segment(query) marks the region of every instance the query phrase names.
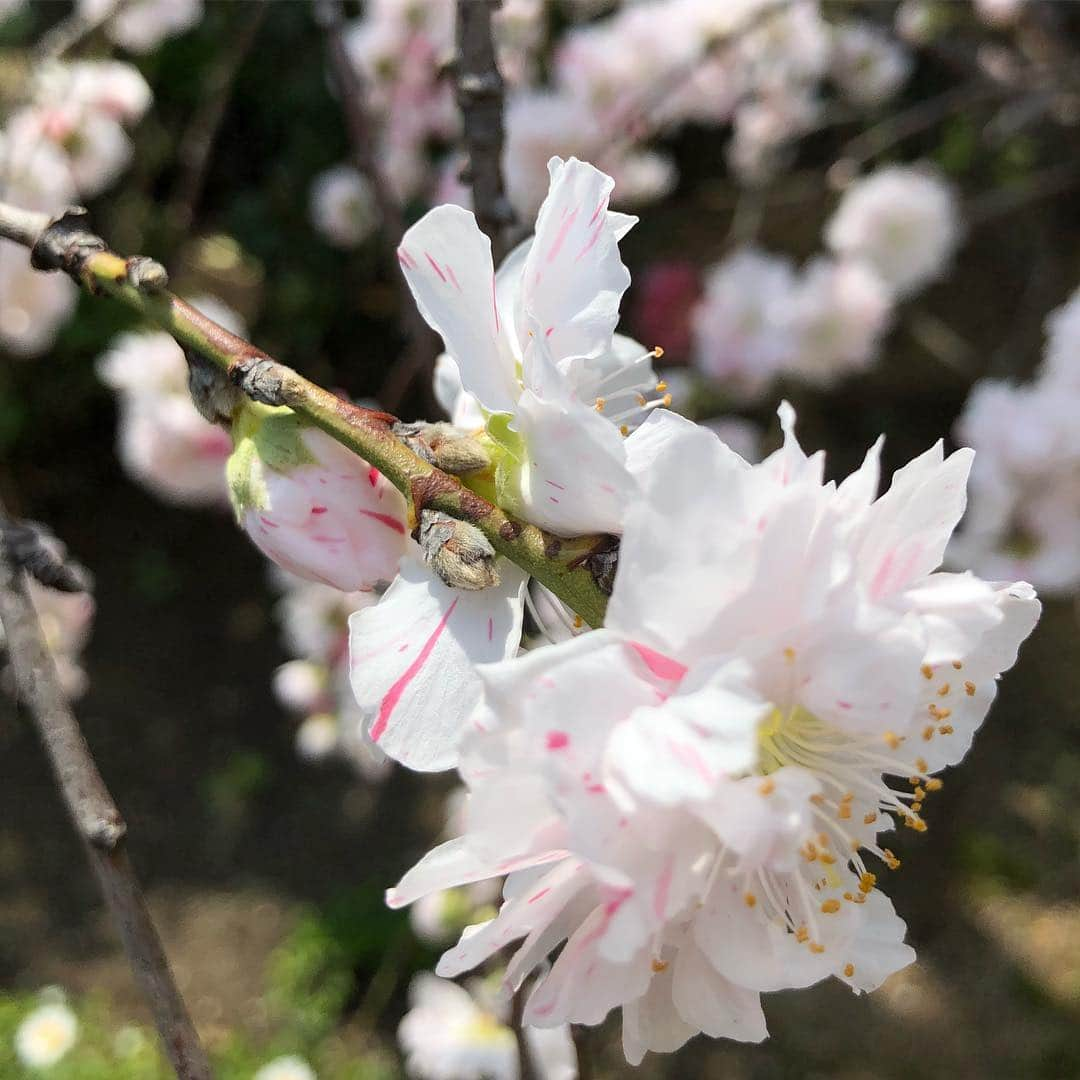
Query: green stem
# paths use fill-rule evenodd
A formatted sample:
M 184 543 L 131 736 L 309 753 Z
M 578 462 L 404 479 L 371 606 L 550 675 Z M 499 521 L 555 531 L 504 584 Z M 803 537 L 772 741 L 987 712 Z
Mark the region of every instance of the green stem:
M 593 628 L 602 625 L 608 597 L 597 582 L 595 557 L 611 552 L 612 538 L 600 535 L 564 539 L 518 520 L 413 452 L 390 430 L 395 417 L 349 403 L 267 356 L 252 344 L 224 329 L 187 303 L 157 285 L 159 277 L 150 274 L 153 285 L 140 284 L 136 263 L 104 248 L 97 236 L 77 228 L 82 219 L 69 214 L 50 224 L 41 224 L 36 239 L 26 225 L 26 213 L 0 202 L 0 234 L 32 248 L 35 266 L 45 269 L 64 269 L 93 296 L 111 296 L 169 332 L 183 347 L 206 359 L 248 395 L 267 404 L 288 406 L 377 468 L 406 496 L 414 522 L 422 509 L 436 510 L 476 526 L 498 552 L 532 575 Z

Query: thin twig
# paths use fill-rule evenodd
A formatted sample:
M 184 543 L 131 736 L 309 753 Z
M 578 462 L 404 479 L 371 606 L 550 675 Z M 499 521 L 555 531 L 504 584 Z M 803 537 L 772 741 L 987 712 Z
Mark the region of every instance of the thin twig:
M 167 217 L 178 232 L 183 233 L 189 229 L 204 187 L 214 144 L 225 116 L 234 82 L 255 41 L 268 9 L 268 0 L 256 0 L 253 11 L 235 36 L 229 38 L 214 69 L 206 79 L 202 91 L 202 102 L 180 140 L 176 156 L 180 171 L 167 210 Z
M 103 10 L 88 14 L 79 8 L 57 23 L 44 34 L 34 49 L 35 59 L 39 62 L 58 59 L 74 48 L 133 2 L 133 0 L 118 0 Z
M 210 396 L 223 421 L 232 417 L 238 394 L 268 405 L 288 407 L 382 472 L 405 495 L 414 524 L 425 510 L 436 511 L 476 527 L 496 551 L 537 579 L 593 627 L 602 625 L 618 544 L 606 534 L 561 538 L 515 518 L 419 454 L 394 432 L 395 417 L 351 404 L 276 361 L 250 343 L 233 334 L 166 290 L 167 276 L 160 265 L 144 257 L 125 258 L 109 250 L 102 239 L 88 229 L 85 211 L 74 208 L 48 224 L 36 240 L 26 235 L 26 214 L 0 201 L 0 236 L 6 235 L 31 248 L 31 265 L 40 270 L 63 270 L 92 295 L 111 297 L 169 331 L 186 351 L 203 358 L 220 384 Z
M 519 1070 L 519 1080 L 537 1080 L 538 1074 L 535 1068 L 525 1033 L 523 1020 L 526 998 L 524 985 L 514 995 L 512 1001 L 511 1026 L 516 1039 Z
M 24 572 L 14 566 L 4 543 L 0 542 L 0 621 L 3 625 L 7 650 L 21 698 L 25 703 L 40 737 L 68 812 L 79 834 L 122 942 L 135 978 L 152 1012 L 165 1051 L 179 1080 L 212 1080 L 209 1063 L 175 981 L 125 848 L 126 825 L 102 779 L 75 718 L 60 687 L 53 659 L 47 647 L 28 591 Z M 0 528 L 7 521 L 0 505 Z
M 505 192 L 502 169 L 504 133 L 503 119 L 505 84 L 498 67 L 492 28 L 492 12 L 500 6 L 501 0 L 457 0 L 457 17 L 456 98 L 463 117 L 464 141 L 468 156 L 467 175 L 472 189 L 474 214 L 480 227 L 491 240 L 494 262 L 498 265 L 506 251 L 505 231 L 513 221 L 513 213 Z
M 404 281 L 395 254 L 407 227 L 398 198 L 378 163 L 376 124 L 368 108 L 368 88 L 362 74 L 350 58 L 345 42 L 346 19 L 339 0 L 316 0 L 315 15 L 326 36 L 328 58 L 342 105 L 353 163 L 370 184 L 381 219 L 381 235 L 384 241 L 384 254 L 397 295 L 399 309 L 406 336 L 406 348 L 384 378 L 375 399 L 390 412 L 396 412 L 412 386 L 420 381 L 427 406 L 435 407 L 430 376 L 438 349 L 438 339 L 420 314 Z

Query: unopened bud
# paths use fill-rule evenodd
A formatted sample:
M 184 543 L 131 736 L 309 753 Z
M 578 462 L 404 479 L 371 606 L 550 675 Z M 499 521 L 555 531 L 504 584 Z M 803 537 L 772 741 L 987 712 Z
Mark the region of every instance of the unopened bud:
M 285 407 L 274 408 L 248 403 L 240 412 L 234 424 L 235 449 L 226 469 L 230 494 L 238 521 L 263 553 L 289 572 L 348 592 L 368 591 L 395 577 L 399 560 L 408 546 L 405 499 L 378 470 Z
M 422 510 L 420 519 L 419 540 L 426 563 L 444 583 L 453 588 L 475 591 L 498 585 L 500 578 L 495 565 L 496 553 L 486 537 L 474 526 L 438 511 Z
M 453 475 L 462 476 L 482 471 L 492 465 L 491 457 L 483 445 L 470 434 L 449 423 L 428 423 L 424 422 L 400 423 L 394 425 L 393 432 L 416 453 L 443 471 Z

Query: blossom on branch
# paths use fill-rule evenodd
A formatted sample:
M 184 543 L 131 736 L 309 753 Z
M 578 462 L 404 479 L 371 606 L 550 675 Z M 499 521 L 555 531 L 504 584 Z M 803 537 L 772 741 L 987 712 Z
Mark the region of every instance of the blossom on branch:
M 751 467 L 706 430 L 670 414 L 657 414 L 640 431 L 653 448 L 624 527 L 618 572 L 604 628 L 481 670 L 485 697 L 460 748 L 460 774 L 470 790 L 465 833 L 429 853 L 387 896 L 392 907 L 407 904 L 432 890 L 508 874 L 498 917 L 468 930 L 440 962 L 437 973 L 452 977 L 519 941 L 506 973 L 510 989 L 542 969 L 525 1009 L 526 1024 L 599 1023 L 612 1008 L 623 1007 L 623 1049 L 634 1064 L 649 1050 L 673 1051 L 697 1032 L 755 1042 L 767 1035 L 759 994 L 836 977 L 858 992 L 871 990 L 914 958 L 890 901 L 875 887 L 882 868 L 900 865 L 883 833 L 900 824 L 919 833 L 927 828 L 925 805 L 942 783 L 935 773 L 961 760 L 1040 609 L 1032 588 L 936 570 L 964 505 L 970 450 L 944 458 L 940 443 L 897 472 L 887 493 L 878 498 L 880 440 L 843 484 L 823 483 L 823 455 L 806 456 L 794 438 L 794 412 L 782 406 L 785 445 L 762 463 Z M 549 972 L 542 963 L 562 945 Z

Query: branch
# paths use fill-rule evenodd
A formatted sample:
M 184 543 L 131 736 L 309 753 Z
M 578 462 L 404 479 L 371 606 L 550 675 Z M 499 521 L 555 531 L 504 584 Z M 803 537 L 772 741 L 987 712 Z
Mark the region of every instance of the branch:
M 368 95 L 365 80 L 349 56 L 344 39 L 346 20 L 339 0 L 316 0 L 315 15 L 327 38 L 327 55 L 340 96 L 354 165 L 370 184 L 380 216 L 385 259 L 389 267 L 406 332 L 407 346 L 401 358 L 391 367 L 376 394 L 376 400 L 390 411 L 395 411 L 417 378 L 424 374 L 424 389 L 429 404 L 434 404 L 430 381 L 434 359 L 439 351 L 437 338 L 420 314 L 404 284 L 396 259 L 396 251 L 407 228 L 399 201 L 378 163 L 376 149 L 376 124 L 367 108 Z
M 504 82 L 498 67 L 492 29 L 492 13 L 502 0 L 457 0 L 457 21 L 456 96 L 463 118 L 465 144 L 468 154 L 467 175 L 472 188 L 474 213 L 480 227 L 491 240 L 494 263 L 497 267 L 505 253 L 505 230 L 513 221 L 513 212 L 505 194 L 502 171 Z
M 63 270 L 94 296 L 110 296 L 169 331 L 181 346 L 205 359 L 246 396 L 268 405 L 287 406 L 380 470 L 407 498 L 413 521 L 419 521 L 423 509 L 438 511 L 477 527 L 499 555 L 505 556 L 543 584 L 593 628 L 602 624 L 613 567 L 616 540 L 606 534 L 564 539 L 517 520 L 417 454 L 393 433 L 394 416 L 350 404 L 276 361 L 251 344 L 224 329 L 164 288 L 168 278 L 160 264 L 143 257 L 124 258 L 107 249 L 104 241 L 86 228 L 86 211 L 76 207 L 44 225 L 35 239 L 27 222 L 42 224 L 44 215 L 31 216 L 0 201 L 0 234 L 31 247 L 31 263 L 38 270 Z
M 212 1080 L 210 1067 L 171 971 L 125 848 L 126 826 L 102 779 L 58 681 L 54 661 L 47 649 L 23 573 L 14 563 L 6 543 L 0 541 L 0 619 L 21 699 L 25 702 L 43 744 L 55 778 L 71 818 L 79 834 L 121 939 L 135 978 L 152 1011 L 161 1041 L 177 1076 L 183 1080 Z M 11 527 L 0 505 L 0 529 Z

